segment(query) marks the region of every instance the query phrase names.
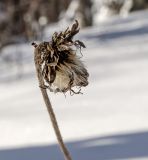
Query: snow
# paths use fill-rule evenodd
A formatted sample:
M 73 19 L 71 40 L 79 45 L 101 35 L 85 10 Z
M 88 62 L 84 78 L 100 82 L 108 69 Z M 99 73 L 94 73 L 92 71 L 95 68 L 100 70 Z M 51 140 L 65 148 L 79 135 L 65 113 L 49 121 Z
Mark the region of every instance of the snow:
M 68 93 L 66 97 L 62 94 L 57 94 L 49 93 L 59 124 L 62 134 L 69 149 L 74 159 L 81 160 L 147 160 L 148 158 L 148 98 L 148 47 L 147 43 L 148 39 L 148 22 L 147 24 L 148 11 L 134 13 L 126 18 L 122 18 L 116 17 L 107 22 L 103 23 L 97 26 L 83 30 L 79 37 L 86 42 L 87 49 L 83 50 L 83 59 L 90 73 L 89 86 L 83 89 L 83 95 L 70 96 Z M 1 65 L 0 68 L 0 92 L 0 160 L 44 160 L 51 159 L 56 160 L 63 159 L 58 147 L 56 139 L 43 101 L 40 93 L 33 63 L 33 50 L 29 44 L 23 44 L 16 47 L 11 46 L 2 51 L 5 53 L 0 58 Z M 8 57 L 12 53 L 15 62 L 20 54 L 22 55 L 21 66 L 15 67 L 15 64 L 7 65 L 4 57 Z M 23 73 L 19 78 L 15 78 L 20 68 Z M 56 29 L 50 27 L 47 32 Z

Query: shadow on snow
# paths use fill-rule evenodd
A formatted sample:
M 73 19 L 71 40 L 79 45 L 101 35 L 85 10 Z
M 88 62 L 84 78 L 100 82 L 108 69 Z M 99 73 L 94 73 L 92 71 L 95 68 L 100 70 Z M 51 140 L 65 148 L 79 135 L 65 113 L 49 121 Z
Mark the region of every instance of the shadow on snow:
M 114 135 L 101 137 L 97 137 L 80 141 L 71 142 L 67 143 L 67 145 L 72 155 L 73 159 L 74 160 L 115 160 L 131 158 L 137 158 L 148 157 L 148 132 L 142 132 L 138 133 L 124 134 L 118 135 Z M 40 159 L 47 160 L 63 160 L 63 157 L 57 145 L 55 144 L 56 145 L 43 146 L 25 147 L 27 148 L 10 149 L 0 150 L 0 159 L 3 160 L 42 160 Z

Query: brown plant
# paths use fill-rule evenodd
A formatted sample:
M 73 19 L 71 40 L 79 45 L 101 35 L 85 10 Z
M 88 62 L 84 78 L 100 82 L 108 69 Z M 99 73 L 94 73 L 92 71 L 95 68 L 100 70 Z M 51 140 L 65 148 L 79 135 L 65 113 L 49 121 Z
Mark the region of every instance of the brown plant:
M 62 152 L 64 153 L 65 159 L 66 160 L 72 160 L 72 159 L 65 145 L 59 129 L 57 121 L 51 104 L 46 90 L 48 88 L 52 91 L 57 92 L 61 92 L 65 93 L 65 92 L 69 91 L 73 93 L 79 94 L 80 92 L 81 87 L 89 85 L 88 84 L 88 73 L 80 59 L 76 54 L 76 48 L 79 48 L 81 52 L 81 47 L 85 48 L 85 45 L 80 41 L 79 40 L 73 41 L 73 37 L 79 32 L 78 23 L 78 21 L 74 21 L 76 22 L 72 25 L 71 29 L 67 28 L 64 32 L 60 32 L 60 33 L 55 32 L 52 37 L 52 41 L 50 42 L 41 42 L 38 46 L 35 42 L 31 44 L 35 47 L 34 56 L 35 66 L 40 88 L 48 111 L 54 130 Z M 80 88 L 76 93 L 72 88 L 72 87 L 76 87 L 75 86 Z

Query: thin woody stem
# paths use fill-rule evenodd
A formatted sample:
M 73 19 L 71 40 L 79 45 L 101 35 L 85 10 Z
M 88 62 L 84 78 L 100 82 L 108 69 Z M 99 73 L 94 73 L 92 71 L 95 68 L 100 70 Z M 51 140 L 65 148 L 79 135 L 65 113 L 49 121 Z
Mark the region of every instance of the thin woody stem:
M 72 159 L 68 150 L 65 145 L 62 137 L 60 131 L 55 115 L 50 101 L 45 87 L 44 86 L 44 81 L 42 76 L 41 67 L 39 63 L 39 58 L 40 56 L 38 52 L 37 46 L 35 47 L 34 58 L 35 64 L 37 76 L 38 78 L 40 89 L 45 103 L 47 108 L 48 113 L 50 117 L 52 124 L 53 127 L 58 141 L 60 148 L 64 155 L 65 159 L 66 160 L 72 160 Z

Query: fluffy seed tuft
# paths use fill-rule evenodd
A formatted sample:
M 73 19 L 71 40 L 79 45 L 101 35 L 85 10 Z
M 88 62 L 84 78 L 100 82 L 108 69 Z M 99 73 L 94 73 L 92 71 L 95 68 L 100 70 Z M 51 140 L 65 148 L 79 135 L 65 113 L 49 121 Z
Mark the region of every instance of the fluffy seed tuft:
M 49 42 L 41 42 L 38 46 L 37 44 L 33 42 L 32 44 L 35 48 L 35 49 L 39 54 L 37 63 L 40 65 L 41 70 L 45 85 L 43 86 L 50 89 L 50 91 L 55 92 L 61 92 L 66 93 L 64 92 L 70 91 L 70 93 L 79 94 L 81 90 L 81 87 L 84 87 L 88 85 L 88 77 L 89 75 L 87 71 L 79 57 L 76 54 L 76 50 L 79 49 L 81 53 L 81 48 L 85 48 L 85 47 L 84 43 L 78 40 L 73 41 L 73 37 L 79 32 L 79 24 L 77 20 L 76 20 L 74 24 L 72 26 L 70 30 L 69 27 L 64 31 L 59 33 L 55 32 L 52 37 L 52 40 Z M 72 88 L 77 86 L 78 90 L 79 91 L 74 91 Z

